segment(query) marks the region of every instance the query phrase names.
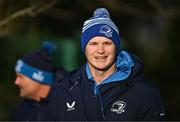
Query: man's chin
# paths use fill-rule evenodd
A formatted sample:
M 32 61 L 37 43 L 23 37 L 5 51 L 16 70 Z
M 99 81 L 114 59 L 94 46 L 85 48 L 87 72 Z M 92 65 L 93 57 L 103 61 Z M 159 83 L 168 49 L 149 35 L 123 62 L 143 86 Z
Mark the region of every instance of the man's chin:
M 20 92 L 20 97 L 21 97 L 25 98 L 26 96 L 27 95 L 22 92 Z
M 24 95 L 20 93 L 21 98 L 22 97 L 26 97 Z
M 94 68 L 97 70 L 102 71 L 106 71 L 110 69 L 112 65 L 113 64 L 106 66 L 98 66 Z
M 96 70 L 103 71 L 107 71 L 110 67 L 95 67 Z

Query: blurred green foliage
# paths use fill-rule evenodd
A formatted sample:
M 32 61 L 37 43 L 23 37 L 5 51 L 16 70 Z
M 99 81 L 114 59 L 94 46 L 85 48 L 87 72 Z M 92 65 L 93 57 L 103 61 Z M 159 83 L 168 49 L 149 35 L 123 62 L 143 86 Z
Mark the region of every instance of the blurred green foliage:
M 53 41 L 58 47 L 54 55 L 55 62 L 56 66 L 63 67 L 70 71 L 77 68 L 85 62 L 85 58 L 81 51 L 80 42 L 81 29 L 84 21 L 91 15 L 93 10 L 98 7 L 106 7 L 109 11 L 112 18 L 119 28 L 121 40 L 121 48 L 134 53 L 144 60 L 145 64 L 146 64 L 145 75 L 159 86 L 168 120 L 180 120 L 178 113 L 180 110 L 180 98 L 178 95 L 179 91 L 179 69 L 180 51 L 179 47 L 180 43 L 180 33 L 179 29 L 180 13 L 179 15 L 180 4 L 180 0 L 159 0 L 147 1 L 141 0 L 137 2 L 129 0 L 99 0 L 95 1 L 85 0 L 73 0 L 75 1 L 67 0 L 60 1 L 56 0 L 28 0 L 30 1 L 19 0 L 15 1 L 11 0 L 0 0 L 0 7 L 0 66 L 1 69 L 0 74 L 0 120 L 10 120 L 11 114 L 15 106 L 20 99 L 18 95 L 18 89 L 14 85 L 15 76 L 14 67 L 17 59 L 21 57 L 25 54 L 39 47 L 43 41 Z

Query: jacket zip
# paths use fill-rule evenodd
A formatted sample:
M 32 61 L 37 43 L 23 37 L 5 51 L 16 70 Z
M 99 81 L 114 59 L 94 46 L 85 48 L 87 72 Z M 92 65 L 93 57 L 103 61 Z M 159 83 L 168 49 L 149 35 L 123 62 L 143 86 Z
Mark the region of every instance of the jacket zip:
M 102 114 L 103 120 L 106 120 L 104 113 L 104 109 L 103 104 L 99 91 L 99 87 L 98 86 L 97 92 L 100 104 Z

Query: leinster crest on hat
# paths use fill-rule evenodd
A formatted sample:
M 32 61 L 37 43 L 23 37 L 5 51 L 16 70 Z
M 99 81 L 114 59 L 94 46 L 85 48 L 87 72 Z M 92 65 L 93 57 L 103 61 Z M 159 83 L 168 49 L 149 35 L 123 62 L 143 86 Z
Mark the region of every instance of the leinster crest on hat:
M 106 25 L 103 25 L 100 29 L 99 33 L 101 33 L 105 35 L 106 37 L 111 38 L 112 36 L 113 30 L 110 26 Z

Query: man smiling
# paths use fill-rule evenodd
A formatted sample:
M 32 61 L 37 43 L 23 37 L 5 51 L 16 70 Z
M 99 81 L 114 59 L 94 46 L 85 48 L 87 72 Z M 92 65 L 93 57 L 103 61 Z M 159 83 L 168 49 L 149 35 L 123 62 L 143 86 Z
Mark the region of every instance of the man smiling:
M 45 119 L 46 111 L 48 104 L 50 100 L 50 94 L 52 90 L 52 85 L 55 81 L 55 68 L 53 64 L 52 56 L 52 52 L 54 49 L 55 45 L 51 43 L 47 42 L 44 42 L 42 47 L 25 55 L 20 59 L 17 62 L 16 67 L 15 65 L 16 78 L 14 84 L 19 87 L 20 91 L 19 95 L 23 98 L 24 98 L 18 105 L 15 111 L 13 116 L 13 120 L 18 121 L 42 121 Z
M 104 80 L 109 76 L 110 76 L 115 69 L 115 64 L 114 62 L 116 54 L 116 50 L 115 46 L 111 40 L 107 38 L 98 36 L 93 38 L 88 42 L 88 43 L 86 47 L 85 54 L 87 56 L 87 60 L 89 68 L 90 68 L 91 72 L 94 77 L 96 82 L 99 83 Z M 100 76 L 102 77 L 97 77 Z
M 158 91 L 156 87 L 147 82 L 142 75 L 143 64 L 141 60 L 135 56 L 125 51 L 120 50 L 120 40 L 118 28 L 110 18 L 108 11 L 104 8 L 100 8 L 95 10 L 93 17 L 85 21 L 83 26 L 81 39 L 81 43 L 82 51 L 85 55 L 87 60 L 86 64 L 79 69 L 70 73 L 66 79 L 57 86 L 54 100 L 51 107 L 48 111 L 49 112 L 47 118 L 49 120 L 70 120 L 99 121 L 103 120 L 110 121 L 117 121 L 124 120 L 122 121 L 143 120 L 141 121 L 150 120 L 163 120 L 165 116 L 160 96 Z

